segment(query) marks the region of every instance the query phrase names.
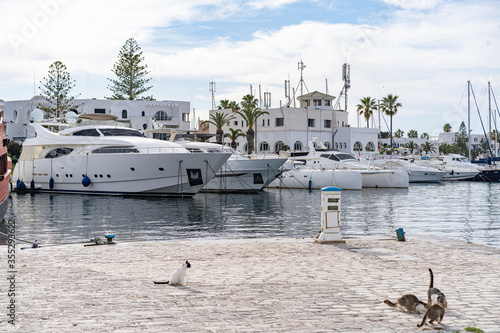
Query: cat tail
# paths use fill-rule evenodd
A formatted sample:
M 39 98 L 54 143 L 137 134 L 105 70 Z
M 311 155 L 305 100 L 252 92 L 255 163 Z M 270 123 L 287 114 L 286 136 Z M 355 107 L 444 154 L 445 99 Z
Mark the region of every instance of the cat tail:
M 384 300 L 384 303 L 391 307 L 396 307 L 397 305 L 397 304 L 392 302 L 389 300 Z
M 426 313 L 425 313 L 421 323 L 416 325 L 418 326 L 416 327 L 420 327 L 424 325 L 425 321 L 426 320 L 429 313 L 429 310 L 427 310 Z
M 154 284 L 169 284 L 169 281 L 164 282 L 160 282 L 154 281 Z
M 433 288 L 434 276 L 432 271 L 429 267 L 430 277 L 430 283 L 429 288 Z

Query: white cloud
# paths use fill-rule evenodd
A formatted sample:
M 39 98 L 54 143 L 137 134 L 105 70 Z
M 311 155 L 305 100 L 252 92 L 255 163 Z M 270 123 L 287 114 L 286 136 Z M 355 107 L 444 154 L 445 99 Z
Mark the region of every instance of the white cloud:
M 399 7 L 403 9 L 430 9 L 434 8 L 444 0 L 382 0 L 386 3 L 390 5 Z
M 355 106 L 363 96 L 380 98 L 390 93 L 399 94 L 403 107 L 394 119 L 394 126 L 406 131 L 413 128 L 433 134 L 448 121 L 457 129 L 464 110 L 459 104 L 467 80 L 471 78 L 480 94 L 489 79 L 498 90 L 500 81 L 497 57 L 500 47 L 498 18 L 500 10 L 494 1 L 468 1 L 456 2 L 428 1 L 418 2 L 392 1 L 385 1 L 401 8 L 396 11 L 384 12 L 367 24 L 337 24 L 308 21 L 292 24 L 273 30 L 259 30 L 241 41 L 215 36 L 198 45 L 178 44 L 174 47 L 158 41 L 160 27 L 166 35 L 174 22 L 192 22 L 196 25 L 205 23 L 212 19 L 228 17 L 251 5 L 264 10 L 264 2 L 251 1 L 246 4 L 240 1 L 201 0 L 188 2 L 151 0 L 147 3 L 125 0 L 118 6 L 103 1 L 45 0 L 60 6 L 50 11 L 35 1 L 1 1 L 1 11 L 12 13 L 0 21 L 2 62 L 9 65 L 0 67 L 2 98 L 7 100 L 31 97 L 34 70 L 39 81 L 54 60 L 62 60 L 77 80 L 77 87 L 84 97 L 101 97 L 108 94 L 106 84 L 119 50 L 127 38 L 135 37 L 142 48 L 153 79 L 155 97 L 192 101 L 200 114 L 211 106 L 208 82 L 217 81 L 216 99 L 240 100 L 249 90 L 249 85 L 271 92 L 273 107 L 284 99 L 284 80 L 290 78 L 293 87 L 297 86 L 299 75 L 296 64 L 301 58 L 307 66 L 304 75 L 309 90 L 325 91 L 325 78 L 329 84 L 329 93 L 337 96 L 341 88 L 341 66 L 346 61 L 351 64 L 352 89 L 348 92 L 351 123 L 356 124 Z M 15 49 L 7 37 L 16 34 L 28 40 Z M 32 36 L 23 36 L 23 23 L 27 28 L 30 23 L 37 24 Z M 7 84 L 20 86 L 13 97 L 5 94 Z M 276 1 L 272 6 L 285 6 L 295 0 Z M 185 38 L 181 31 L 176 30 L 176 39 Z M 51 19 L 44 23 L 41 13 L 45 13 Z

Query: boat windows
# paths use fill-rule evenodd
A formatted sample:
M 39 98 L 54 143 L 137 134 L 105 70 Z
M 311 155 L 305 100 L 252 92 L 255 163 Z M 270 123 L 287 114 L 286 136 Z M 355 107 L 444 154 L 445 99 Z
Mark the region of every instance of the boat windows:
M 341 153 L 339 154 L 335 154 L 335 156 L 341 160 L 354 160 L 352 159 L 356 160 L 356 159 L 353 155 L 345 153 Z
M 70 154 L 73 150 L 73 148 L 59 148 L 49 151 L 45 156 L 45 158 L 55 158 L 63 156 Z
M 138 131 L 130 129 L 118 128 L 101 128 L 100 131 L 104 136 L 124 136 L 141 137 L 145 137 L 143 134 Z
M 322 154 L 319 156 L 325 158 L 335 161 L 340 161 L 340 159 L 334 154 Z
M 89 136 L 96 137 L 100 136 L 99 132 L 95 129 L 85 129 L 73 133 L 72 136 Z
M 132 146 L 114 146 L 110 147 L 104 147 L 97 149 L 92 152 L 92 154 L 114 154 L 135 153 L 139 153 L 139 150 Z

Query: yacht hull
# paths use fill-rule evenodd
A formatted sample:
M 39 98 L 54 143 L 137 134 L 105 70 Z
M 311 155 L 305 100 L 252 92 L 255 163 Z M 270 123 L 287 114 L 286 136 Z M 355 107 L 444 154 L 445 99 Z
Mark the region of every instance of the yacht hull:
M 360 190 L 362 187 L 362 177 L 360 172 L 351 170 L 333 169 L 311 169 L 306 168 L 302 169 L 295 169 L 285 172 L 279 177 L 271 183 L 269 187 L 278 187 L 300 189 L 320 189 L 324 187 L 332 186 L 337 187 L 343 190 Z
M 409 182 L 412 183 L 436 183 L 440 182 L 444 174 L 443 172 L 439 171 L 428 171 L 410 170 L 409 172 L 408 170 L 409 176 Z
M 230 155 L 225 153 L 214 154 L 194 153 L 148 154 L 130 154 L 120 154 L 70 155 L 52 159 L 36 159 L 29 161 L 19 161 L 15 168 L 13 180 L 15 189 L 19 190 L 19 182 L 23 182 L 27 189 L 46 192 L 94 194 L 109 195 L 160 196 L 191 196 L 195 194 L 214 177 L 214 173 L 221 167 Z M 83 180 L 86 175 L 91 182 L 85 187 Z
M 362 176 L 362 186 L 366 188 L 409 188 L 409 176 L 407 172 L 403 170 L 359 170 Z
M 228 160 L 217 173 L 215 177 L 210 180 L 206 186 L 201 189 L 205 192 L 220 192 L 224 193 L 243 192 L 257 192 L 266 187 L 282 173 L 280 169 L 287 159 L 283 158 L 266 158 L 262 159 L 252 159 L 248 160 L 244 159 Z

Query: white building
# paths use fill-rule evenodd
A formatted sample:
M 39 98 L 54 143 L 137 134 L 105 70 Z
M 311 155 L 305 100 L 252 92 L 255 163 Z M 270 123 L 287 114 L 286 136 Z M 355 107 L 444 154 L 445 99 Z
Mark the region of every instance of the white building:
M 262 109 L 270 113 L 259 117 L 254 127 L 255 135 L 255 149 L 257 153 L 271 153 L 276 152 L 286 145 L 293 151 L 307 150 L 308 143 L 314 138 L 320 139 L 327 147 L 351 153 L 358 151 L 372 151 L 377 150 L 377 129 L 367 128 L 352 128 L 348 123 L 348 112 L 341 110 L 333 110 L 333 96 L 315 91 L 298 97 L 299 107 L 290 107 L 270 108 Z M 235 118 L 222 128 L 224 133 L 228 133 L 230 128 L 235 129 L 241 129 L 244 134 L 249 129 L 241 116 L 235 114 Z M 247 151 L 247 142 L 245 137 L 238 137 L 237 142 L 237 149 L 242 152 Z M 223 110 L 211 110 L 210 114 L 215 115 L 216 112 L 231 113 L 230 109 Z M 216 133 L 216 127 L 210 123 L 210 133 Z M 225 137 L 224 141 L 229 143 L 229 139 Z
M 154 123 L 165 128 L 188 130 L 191 128 L 190 103 L 179 101 L 143 101 L 92 99 L 75 99 L 73 104 L 79 106 L 72 110 L 78 114 L 84 114 L 97 113 L 114 115 L 118 117 L 119 121 L 129 123 L 132 128 L 143 130 L 152 129 Z M 14 141 L 23 142 L 28 134 L 28 124 L 30 120 L 31 112 L 36 109 L 40 109 L 43 105 L 48 103 L 42 96 L 35 96 L 29 100 L 10 101 L 4 102 L 0 101 L 0 110 L 3 114 L 6 127 L 6 136 Z

